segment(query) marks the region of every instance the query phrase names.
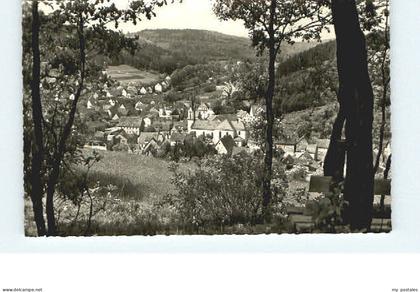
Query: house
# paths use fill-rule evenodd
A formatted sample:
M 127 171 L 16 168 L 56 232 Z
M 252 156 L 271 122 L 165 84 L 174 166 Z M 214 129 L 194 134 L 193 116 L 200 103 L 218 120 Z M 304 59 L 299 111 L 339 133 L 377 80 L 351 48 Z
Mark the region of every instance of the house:
M 87 109 L 91 109 L 94 108 L 94 103 L 89 99 L 87 102 L 87 107 L 86 105 Z
M 127 134 L 132 135 L 134 134 L 138 136 L 139 135 L 143 125 L 144 125 L 143 120 L 141 117 L 134 116 L 132 117 L 121 117 L 118 124 L 117 125 L 118 128 L 124 130 Z
M 310 154 L 313 159 L 318 160 L 318 148 L 317 144 L 308 144 L 308 147 L 307 145 L 306 151 Z
M 197 109 L 196 112 L 196 118 L 203 119 L 205 120 L 209 118 L 210 114 L 210 109 L 209 105 L 205 103 L 201 103 Z M 215 113 L 212 110 L 213 114 Z
M 115 138 L 118 134 L 120 134 L 123 130 L 117 127 L 115 127 L 111 128 L 105 129 L 104 134 L 106 139 L 106 143 L 110 145 L 114 145 L 116 143 Z
M 291 139 L 283 138 L 281 141 L 275 142 L 275 147 L 276 149 L 280 149 L 284 151 L 285 155 L 290 155 L 294 156 L 297 150 L 298 141 L 293 139 Z
M 159 142 L 153 138 L 147 142 L 144 147 L 142 151 L 143 154 L 150 156 L 150 155 L 154 156 L 157 152 L 159 150 L 160 146 Z
M 248 132 L 243 122 L 239 121 L 232 121 L 222 116 L 215 116 L 215 118 L 207 120 L 202 120 L 196 119 L 194 122 L 192 111 L 189 111 L 188 115 L 187 126 L 188 133 L 195 132 L 197 136 L 203 135 L 204 136 L 210 137 L 215 144 L 223 137 L 227 135 L 232 137 L 233 139 L 239 136 L 240 137 L 245 140 L 248 138 Z
M 305 152 L 307 148 L 307 147 L 309 144 L 307 140 L 303 138 L 304 139 L 300 139 L 297 145 L 297 147 L 296 151 L 299 152 Z
M 318 154 L 317 152 L 316 160 L 324 161 L 326 154 L 327 153 L 330 141 L 329 139 L 318 139 L 317 142 Z
M 147 91 L 143 86 L 140 90 L 140 94 L 143 95 L 147 94 Z
M 162 93 L 163 89 L 161 83 L 160 85 L 159 83 L 155 85 L 154 90 L 156 93 Z
M 121 115 L 126 116 L 128 113 L 128 111 L 125 105 L 123 104 L 121 104 L 118 109 L 118 111 Z
M 255 105 L 251 105 L 249 114 L 251 115 L 249 116 L 255 117 L 259 116 L 263 111 L 264 113 L 264 110 L 262 106 L 257 104 L 253 104 Z
M 246 128 L 244 123 L 241 121 L 232 121 L 230 122 L 233 127 L 235 131 L 235 136 L 242 138 L 243 141 L 246 141 L 248 138 L 248 132 Z
M 128 145 L 128 142 L 129 138 L 127 134 L 123 131 L 121 132 L 120 133 L 116 135 L 114 139 L 115 139 L 116 144 L 121 144 Z
M 96 150 L 106 151 L 107 149 L 106 143 L 102 141 L 91 141 L 87 143 L 84 146 L 85 149 L 89 149 Z
M 162 81 L 164 82 L 161 82 L 161 85 L 164 92 L 168 87 L 169 86 L 167 82 L 166 81 Z
M 303 153 L 298 156 L 296 162 L 302 165 L 310 165 L 314 160 L 314 159 L 311 154 L 307 151 L 304 151 Z
M 223 137 L 219 140 L 219 141 L 215 146 L 215 148 L 218 154 L 231 156 L 232 154 L 233 149 L 235 146 L 235 142 L 233 138 L 231 136 L 227 135 Z
M 141 132 L 138 138 L 137 137 L 137 142 L 141 149 L 145 149 L 144 148 L 148 143 L 150 141 L 153 139 L 158 142 L 160 143 L 164 141 L 165 139 L 165 138 L 161 133 L 153 132 Z
M 144 124 L 144 128 L 147 128 L 151 126 L 153 121 L 153 120 L 152 116 L 148 115 L 143 119 Z

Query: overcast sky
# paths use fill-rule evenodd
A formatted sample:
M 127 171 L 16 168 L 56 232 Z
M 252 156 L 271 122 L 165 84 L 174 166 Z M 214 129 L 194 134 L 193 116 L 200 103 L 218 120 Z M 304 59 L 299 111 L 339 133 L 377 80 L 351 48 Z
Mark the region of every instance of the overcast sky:
M 220 21 L 214 14 L 212 10 L 212 1 L 208 0 L 183 0 L 183 2 L 170 4 L 157 9 L 157 16 L 151 20 L 146 20 L 139 23 L 135 26 L 131 24 L 122 24 L 120 28 L 124 31 L 128 31 L 132 32 L 147 29 L 157 29 L 161 28 L 180 29 L 190 28 L 191 29 L 201 29 L 210 30 L 232 35 L 247 37 L 248 33 L 241 21 Z M 113 0 L 120 7 L 127 6 L 128 0 Z
M 226 34 L 244 37 L 248 37 L 248 31 L 245 29 L 242 21 L 220 21 L 213 12 L 212 7 L 213 0 L 183 0 L 181 4 L 177 1 L 174 3 L 170 3 L 167 5 L 156 9 L 157 16 L 149 20 L 146 19 L 134 25 L 131 23 L 120 23 L 119 28 L 120 29 L 125 32 L 135 32 L 147 29 L 161 29 L 165 28 L 170 29 L 200 29 L 220 32 Z M 131 0 L 111 0 L 120 8 L 127 8 L 128 4 Z M 334 38 L 333 29 L 331 33 L 324 32 L 322 35 L 322 39 L 329 39 Z M 41 7 L 45 10 L 48 11 L 45 7 Z

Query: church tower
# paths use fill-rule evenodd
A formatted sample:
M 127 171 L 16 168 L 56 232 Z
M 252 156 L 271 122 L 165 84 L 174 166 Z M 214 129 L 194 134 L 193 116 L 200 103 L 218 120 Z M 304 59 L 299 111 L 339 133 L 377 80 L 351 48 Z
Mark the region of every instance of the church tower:
M 191 131 L 192 126 L 194 122 L 194 112 L 191 107 L 188 110 L 188 114 L 187 123 L 188 133 L 192 132 Z

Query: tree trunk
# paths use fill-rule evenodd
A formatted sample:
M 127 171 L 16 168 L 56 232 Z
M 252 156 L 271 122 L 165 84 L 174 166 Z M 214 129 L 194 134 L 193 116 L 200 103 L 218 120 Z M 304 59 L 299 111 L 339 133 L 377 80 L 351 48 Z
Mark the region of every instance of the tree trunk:
M 56 235 L 56 225 L 54 211 L 54 202 L 53 200 L 60 173 L 61 164 L 65 154 L 66 148 L 66 143 L 71 134 L 77 109 L 77 105 L 83 89 L 85 77 L 86 55 L 85 51 L 86 45 L 84 30 L 84 25 L 82 16 L 80 16 L 78 31 L 79 40 L 80 66 L 80 80 L 69 114 L 68 119 L 63 129 L 62 135 L 59 141 L 59 144 L 55 153 L 52 169 L 48 179 L 47 190 L 46 210 L 48 226 L 48 235 L 52 236 Z
M 43 205 L 42 200 L 43 194 L 42 179 L 41 174 L 44 155 L 42 120 L 42 107 L 40 89 L 40 85 L 41 63 L 40 59 L 39 38 L 40 24 L 38 6 L 38 1 L 33 1 L 32 6 L 32 51 L 33 57 L 31 86 L 32 108 L 32 112 L 34 131 L 34 141 L 33 145 L 31 167 L 32 165 L 31 176 L 31 190 L 30 195 L 33 207 L 34 217 L 37 228 L 38 236 L 44 236 L 46 233 L 45 221 L 43 215 Z
M 324 161 L 324 175 L 333 177 L 334 182 L 341 182 L 344 178 L 345 150 L 346 151 L 345 143 L 342 139 L 342 132 L 345 122 L 345 118 L 343 110 L 341 105 L 335 121 L 333 125 L 332 134 L 331 134 L 329 147 Z
M 265 98 L 266 98 L 266 117 L 267 121 L 266 130 L 266 135 L 264 167 L 263 194 L 263 202 L 262 206 L 263 210 L 263 218 L 265 222 L 269 222 L 271 219 L 270 205 L 271 199 L 271 185 L 272 171 L 273 149 L 273 125 L 274 121 L 273 108 L 273 99 L 275 87 L 275 70 L 276 52 L 274 34 L 274 19 L 276 8 L 276 1 L 272 0 L 270 10 L 270 16 L 269 31 L 270 35 L 269 46 L 269 66 L 268 71 L 269 77 L 268 86 Z
M 373 105 L 373 93 L 368 70 L 365 37 L 360 28 L 355 0 L 332 0 L 332 9 L 337 45 L 337 64 L 340 86 L 339 92 L 346 124 L 345 131 L 347 143 L 347 165 L 344 189 L 344 199 L 350 203 L 344 214 L 344 220 L 350 224 L 352 230 L 369 230 L 372 218 L 373 198 L 373 184 L 374 180 L 373 169 L 372 140 Z

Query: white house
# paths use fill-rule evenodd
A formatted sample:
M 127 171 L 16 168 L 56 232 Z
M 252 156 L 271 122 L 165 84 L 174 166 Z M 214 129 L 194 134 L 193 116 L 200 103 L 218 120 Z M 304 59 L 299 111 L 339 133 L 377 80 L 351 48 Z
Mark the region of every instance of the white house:
M 92 101 L 91 103 L 90 98 L 87 102 L 87 109 L 92 109 L 94 107 Z
M 151 126 L 153 121 L 151 116 L 147 116 L 143 119 L 144 125 L 145 129 L 146 128 Z
M 143 86 L 140 90 L 140 94 L 143 95 L 147 94 L 147 91 Z
M 163 89 L 161 83 L 160 85 L 159 83 L 155 85 L 154 90 L 156 93 L 162 93 Z
M 210 137 L 215 144 L 223 137 L 227 135 L 234 139 L 238 136 L 244 140 L 241 144 L 244 144 L 248 137 L 248 132 L 243 122 L 239 121 L 231 121 L 226 118 L 222 118 L 220 119 L 216 118 L 209 120 L 204 120 L 196 119 L 194 120 L 192 110 L 188 110 L 188 116 L 187 125 L 188 133 L 195 132 L 196 136 L 201 136 L 201 135 Z

